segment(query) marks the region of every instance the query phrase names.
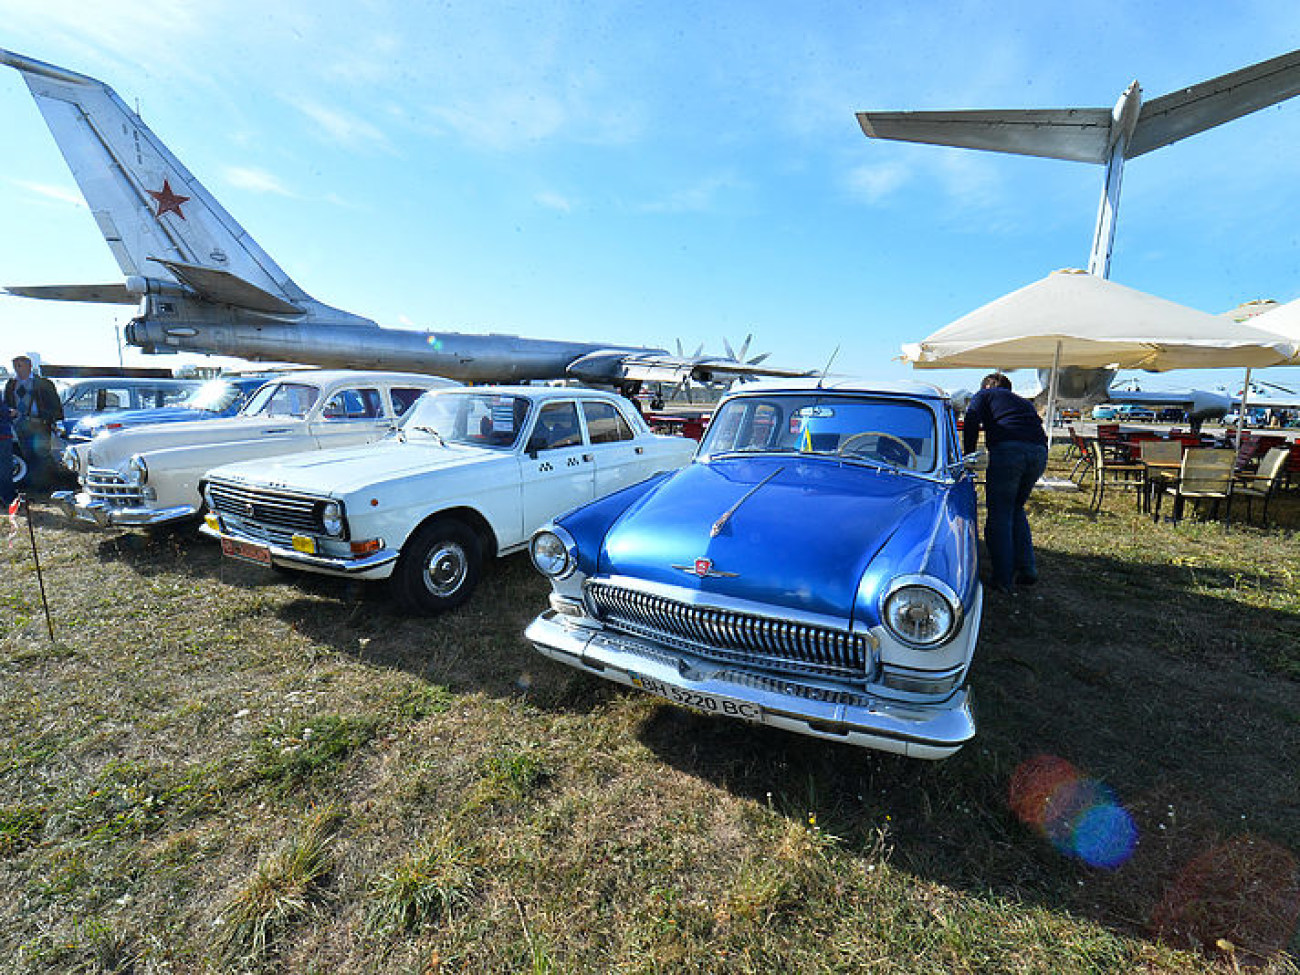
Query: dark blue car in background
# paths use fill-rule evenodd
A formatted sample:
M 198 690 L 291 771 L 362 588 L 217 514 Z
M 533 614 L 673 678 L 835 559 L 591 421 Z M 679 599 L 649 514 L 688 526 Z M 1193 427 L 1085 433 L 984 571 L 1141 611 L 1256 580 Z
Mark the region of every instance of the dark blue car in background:
M 256 389 L 279 374 L 275 373 L 259 373 L 254 375 L 224 376 L 209 380 L 192 390 L 185 399 L 174 405 L 145 409 L 121 410 L 80 417 L 64 437 L 67 443 L 84 443 L 99 435 L 128 427 L 151 424 L 212 419 L 235 415 Z

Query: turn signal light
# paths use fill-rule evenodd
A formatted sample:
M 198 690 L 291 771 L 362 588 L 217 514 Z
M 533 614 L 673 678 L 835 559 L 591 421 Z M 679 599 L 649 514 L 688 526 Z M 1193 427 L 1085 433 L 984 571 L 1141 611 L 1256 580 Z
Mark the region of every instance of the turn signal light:
M 382 546 L 381 539 L 376 538 L 367 540 L 353 541 L 350 544 L 351 553 L 355 556 L 364 556 L 379 551 Z

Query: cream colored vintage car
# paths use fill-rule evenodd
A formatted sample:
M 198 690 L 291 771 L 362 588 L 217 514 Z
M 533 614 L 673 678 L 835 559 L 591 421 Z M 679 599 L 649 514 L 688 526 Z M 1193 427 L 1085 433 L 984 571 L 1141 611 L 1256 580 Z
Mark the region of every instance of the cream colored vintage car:
M 104 527 L 147 528 L 198 517 L 203 504 L 198 485 L 203 474 L 213 467 L 237 461 L 262 460 L 286 454 L 370 443 L 383 437 L 425 391 L 459 385 L 443 378 L 419 374 L 333 370 L 312 370 L 288 374 L 261 387 L 238 415 L 224 419 L 174 423 L 125 429 L 67 448 L 62 461 L 78 476 L 79 490 L 55 492 L 51 497 L 69 517 Z
M 220 538 L 226 555 L 264 565 L 362 579 L 389 579 L 398 604 L 413 612 L 436 613 L 458 605 L 470 596 L 486 560 L 524 548 L 534 530 L 562 512 L 689 463 L 697 444 L 691 439 L 651 434 L 638 412 L 621 396 L 589 389 L 549 387 L 479 387 L 435 392 L 422 397 L 391 436 L 367 447 L 225 466 L 208 472 L 203 489 L 209 512 L 203 532 Z

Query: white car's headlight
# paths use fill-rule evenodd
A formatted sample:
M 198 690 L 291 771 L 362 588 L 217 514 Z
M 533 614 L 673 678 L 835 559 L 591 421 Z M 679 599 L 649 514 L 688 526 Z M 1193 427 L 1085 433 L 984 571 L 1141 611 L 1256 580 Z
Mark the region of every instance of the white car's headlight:
M 533 537 L 530 544 L 530 555 L 534 565 L 541 573 L 551 578 L 564 578 L 571 574 L 577 567 L 577 553 L 576 544 L 568 532 L 557 526 L 550 526 L 538 531 Z
M 141 455 L 137 454 L 132 456 L 128 462 L 126 476 L 128 482 L 136 486 L 143 486 L 148 481 L 148 470 L 146 462 Z
M 921 577 L 909 577 L 895 581 L 884 599 L 882 617 L 884 624 L 894 636 L 904 643 L 922 649 L 934 648 L 946 642 L 955 632 L 960 620 L 959 604 L 954 594 L 938 580 Z
M 331 500 L 324 503 L 321 508 L 320 513 L 321 522 L 324 532 L 328 535 L 336 537 L 342 536 L 344 532 L 343 513 L 342 506 L 336 501 Z

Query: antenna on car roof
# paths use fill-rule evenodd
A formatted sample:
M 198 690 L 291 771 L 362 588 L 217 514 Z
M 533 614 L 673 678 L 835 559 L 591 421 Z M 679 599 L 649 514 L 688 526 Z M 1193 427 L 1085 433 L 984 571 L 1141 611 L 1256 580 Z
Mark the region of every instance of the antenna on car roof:
M 838 344 L 832 353 L 826 365 L 823 369 L 817 383 L 816 388 L 821 389 L 830 367 L 837 355 L 840 349 Z

